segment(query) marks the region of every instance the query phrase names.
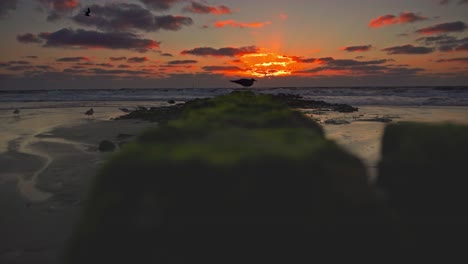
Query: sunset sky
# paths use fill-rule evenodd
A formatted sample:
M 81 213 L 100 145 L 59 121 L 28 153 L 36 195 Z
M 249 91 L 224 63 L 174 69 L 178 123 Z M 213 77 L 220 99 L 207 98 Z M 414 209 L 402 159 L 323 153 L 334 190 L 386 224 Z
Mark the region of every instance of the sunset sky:
M 0 51 L 0 89 L 79 88 L 237 87 L 228 80 L 240 78 L 257 78 L 256 87 L 355 86 L 450 85 L 468 85 L 468 0 L 232 0 L 127 0 L 0 0 Z M 83 10 L 91 8 L 91 16 L 85 16 Z

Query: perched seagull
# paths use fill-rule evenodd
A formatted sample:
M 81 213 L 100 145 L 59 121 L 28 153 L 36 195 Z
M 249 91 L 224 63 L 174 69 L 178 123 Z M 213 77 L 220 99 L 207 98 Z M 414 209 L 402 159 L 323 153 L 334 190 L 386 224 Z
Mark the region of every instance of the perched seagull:
M 15 109 L 13 112 L 13 114 L 18 115 L 19 115 L 20 111 L 19 109 Z
M 85 115 L 90 116 L 92 116 L 94 112 L 93 108 L 91 108 L 85 112 Z
M 258 81 L 254 79 L 240 79 L 238 80 L 231 80 L 230 82 L 236 83 L 241 85 L 245 87 L 249 87 L 252 86 L 255 81 Z
M 85 17 L 86 16 L 90 16 L 90 11 L 91 13 L 90 8 L 88 8 L 87 11 L 84 12 Z

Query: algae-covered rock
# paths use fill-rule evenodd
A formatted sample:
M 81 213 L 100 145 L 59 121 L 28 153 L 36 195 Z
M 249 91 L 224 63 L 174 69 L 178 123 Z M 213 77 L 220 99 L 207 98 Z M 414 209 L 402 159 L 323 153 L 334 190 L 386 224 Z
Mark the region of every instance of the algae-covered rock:
M 116 149 L 116 145 L 111 141 L 107 140 L 102 140 L 99 144 L 98 148 L 100 152 L 111 152 L 115 150 Z
M 468 181 L 466 165 L 468 161 L 468 126 L 448 124 L 399 123 L 390 125 L 386 128 L 383 139 L 382 152 L 382 158 L 379 167 L 378 185 L 386 191 L 392 205 L 402 214 L 408 216 L 468 216 L 468 210 L 466 206 L 468 199 L 467 185 Z
M 334 143 L 324 138 L 321 128 L 312 121 L 265 96 L 256 96 L 250 93 L 236 93 L 202 102 L 183 114 L 181 118 L 158 128 L 145 132 L 115 155 L 100 171 L 67 255 L 67 263 L 245 263 L 296 262 L 313 259 L 324 250 L 360 253 L 367 256 L 369 251 L 377 250 L 376 240 L 391 241 L 381 228 L 386 225 L 375 205 L 373 193 L 368 184 L 364 166 L 358 159 L 344 151 Z

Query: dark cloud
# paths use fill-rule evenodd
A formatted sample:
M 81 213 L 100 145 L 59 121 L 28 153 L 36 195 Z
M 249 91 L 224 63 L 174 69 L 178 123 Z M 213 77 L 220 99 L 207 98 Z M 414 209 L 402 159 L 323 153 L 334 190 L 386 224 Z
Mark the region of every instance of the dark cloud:
M 184 26 L 188 26 L 193 24 L 193 20 L 189 17 L 179 16 L 168 15 L 164 16 L 156 16 L 155 19 L 155 24 L 158 29 L 162 29 L 175 31 L 181 29 L 183 25 Z
M 78 24 L 86 26 L 91 26 L 106 31 L 142 30 L 148 32 L 157 31 L 162 29 L 175 31 L 180 29 L 184 26 L 189 26 L 193 24 L 193 20 L 189 17 L 168 15 L 162 16 L 154 16 L 149 10 L 145 9 L 140 6 L 135 4 L 119 3 L 110 3 L 102 6 L 96 4 L 89 6 L 95 16 L 85 17 L 80 12 L 71 19 Z
M 335 60 L 331 57 L 324 57 L 322 58 L 308 58 L 304 59 L 300 58 L 296 58 L 296 61 L 304 63 L 312 63 L 325 64 L 331 61 L 333 61 Z
M 438 3 L 441 5 L 445 5 L 446 6 L 453 1 L 451 0 L 442 0 Z M 458 0 L 458 5 L 467 4 L 468 4 L 468 0 Z
M 340 74 L 344 75 L 348 74 L 365 75 L 381 75 L 390 74 L 399 75 L 397 74 L 409 75 L 424 71 L 424 69 L 418 68 L 408 68 L 407 65 L 395 65 L 385 64 L 394 60 L 385 59 L 361 61 L 346 59 L 335 59 L 328 57 L 324 58 L 313 58 L 302 60 L 307 62 L 320 64 L 321 66 L 315 68 L 298 71 L 295 73 L 304 74 L 311 74 L 330 71 L 336 74 Z
M 76 62 L 85 61 L 89 61 L 90 59 L 86 57 L 62 57 L 64 58 L 60 58 L 55 61 L 62 62 Z
M 15 64 L 24 65 L 28 65 L 31 63 L 28 61 L 18 60 L 20 61 L 9 61 L 8 64 L 11 65 Z
M 132 63 L 142 63 L 148 61 L 148 58 L 146 57 L 131 57 L 133 58 L 129 58 L 128 57 L 127 62 Z
M 445 35 L 440 35 L 436 36 L 424 37 L 416 39 L 416 41 L 423 43 L 426 45 L 430 45 L 435 47 L 440 51 L 447 52 L 456 51 L 460 51 L 464 50 L 464 45 L 468 45 L 468 37 L 461 39 L 456 38 L 456 37 Z
M 362 45 L 360 46 L 350 46 L 342 48 L 342 50 L 350 52 L 362 52 L 369 51 L 372 47 L 372 45 Z
M 201 56 L 211 56 L 220 57 L 225 56 L 230 57 L 241 56 L 246 54 L 250 54 L 258 52 L 258 48 L 254 46 L 248 46 L 244 47 L 236 48 L 228 47 L 217 49 L 209 47 L 201 47 L 190 50 L 185 50 L 180 53 L 186 55 L 188 54 L 190 55 Z
M 161 56 L 169 57 L 173 57 L 173 55 L 169 53 L 162 53 Z
M 110 68 L 114 66 L 113 65 L 109 63 L 100 63 L 98 64 L 94 64 L 97 66 Z
M 219 15 L 228 14 L 232 14 L 232 10 L 226 6 L 222 5 L 218 7 L 210 6 L 200 3 L 193 1 L 192 1 L 190 6 L 185 7 L 183 10 L 187 12 L 195 13 L 200 14 L 214 14 Z
M 468 43 L 464 43 L 466 44 L 461 45 L 454 50 L 458 51 L 468 51 Z
M 410 68 L 401 66 L 379 65 L 358 65 L 342 66 L 328 65 L 306 70 L 298 71 L 295 73 L 304 74 L 311 74 L 330 71 L 334 72 L 336 74 L 340 74 L 345 75 L 349 74 L 362 75 L 400 75 L 414 75 L 425 70 L 421 68 Z
M 460 21 L 456 21 L 456 22 L 445 23 L 439 24 L 433 26 L 420 29 L 416 31 L 415 32 L 419 34 L 428 34 L 426 35 L 434 34 L 452 32 L 462 32 L 466 29 L 468 28 L 466 24 L 465 23 Z
M 79 0 L 35 0 L 41 3 L 48 11 L 47 21 L 52 22 L 56 21 L 60 19 L 66 14 L 70 13 L 75 9 L 77 8 L 79 4 Z
M 13 10 L 16 10 L 16 7 L 18 0 L 1 0 L 0 3 L 0 19 L 2 18 L 8 13 Z
M 216 72 L 218 71 L 227 72 L 232 72 L 243 71 L 243 69 L 236 66 L 205 66 L 201 68 L 206 71 Z
M 112 61 L 120 61 L 125 60 L 128 58 L 124 57 L 110 57 L 109 59 Z
M 387 52 L 387 54 L 391 55 L 396 54 L 426 54 L 431 53 L 435 50 L 432 48 L 420 46 L 406 45 L 402 46 L 396 46 L 383 49 L 381 50 Z
M 22 43 L 40 43 L 44 42 L 36 35 L 31 33 L 27 33 L 22 35 L 17 35 L 17 41 L 21 42 Z
M 461 58 L 442 59 L 435 61 L 441 63 L 444 62 L 459 62 L 468 63 L 468 57 L 463 57 Z
M 79 1 L 80 0 L 37 0 L 41 3 L 48 8 L 60 12 L 66 12 L 71 11 L 78 7 Z
M 0 68 L 13 67 L 15 67 L 19 65 L 30 65 L 30 62 L 26 61 L 10 61 L 8 62 L 0 62 Z
M 118 68 L 130 68 L 130 66 L 128 65 L 120 64 L 122 65 L 118 65 Z
M 397 24 L 413 23 L 419 21 L 426 20 L 429 18 L 422 16 L 416 15 L 415 13 L 409 12 L 402 12 L 397 16 L 390 14 L 385 15 L 375 18 L 370 21 L 369 26 L 370 27 L 378 28 L 379 27 Z
M 11 66 L 6 68 L 7 70 L 12 71 L 24 71 L 34 69 L 34 66 L 30 65 L 18 65 L 16 66 Z
M 196 60 L 175 60 L 173 61 L 169 61 L 168 64 L 171 65 L 177 65 L 190 64 L 194 64 L 199 62 Z
M 167 10 L 171 8 L 174 4 L 181 1 L 182 0 L 139 0 L 143 3 L 150 8 L 151 8 L 155 10 Z
M 122 74 L 133 75 L 142 75 L 150 73 L 149 71 L 145 70 L 109 70 L 98 68 L 89 69 L 91 70 L 89 71 L 95 74 L 114 75 Z
M 35 65 L 35 68 L 43 71 L 51 71 L 55 70 L 54 68 L 48 65 Z
M 63 15 L 55 11 L 50 11 L 49 14 L 46 19 L 49 22 L 54 22 L 63 18 Z
M 133 50 L 140 52 L 147 52 L 147 51 L 155 48 L 159 48 L 159 43 L 153 40 L 140 38 L 139 36 L 132 33 L 122 32 L 115 32 L 105 33 L 94 31 L 89 31 L 80 29 L 76 30 L 65 28 L 55 32 L 49 33 L 40 33 L 39 37 L 47 41 L 44 46 L 49 47 L 75 47 L 87 49 L 94 48 L 120 49 Z
M 31 55 L 30 56 L 26 56 L 26 58 L 31 59 L 37 59 L 40 57 Z

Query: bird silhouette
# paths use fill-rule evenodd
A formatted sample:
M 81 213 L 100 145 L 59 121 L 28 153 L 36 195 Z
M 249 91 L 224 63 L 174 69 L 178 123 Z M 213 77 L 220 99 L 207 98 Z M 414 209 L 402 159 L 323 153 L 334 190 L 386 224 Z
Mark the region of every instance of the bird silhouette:
M 85 115 L 90 116 L 91 116 L 95 113 L 94 112 L 93 108 L 91 108 L 85 112 Z
M 90 13 L 91 11 L 89 7 L 85 12 L 84 10 L 84 15 L 86 16 L 90 16 Z
M 19 115 L 20 111 L 19 109 L 15 109 L 13 112 L 13 114 L 18 115 Z
M 231 80 L 230 82 L 236 83 L 241 85 L 245 87 L 249 87 L 252 86 L 255 81 L 258 81 L 254 79 L 239 79 L 237 80 Z

